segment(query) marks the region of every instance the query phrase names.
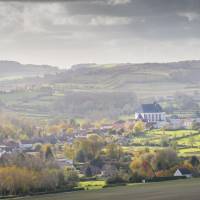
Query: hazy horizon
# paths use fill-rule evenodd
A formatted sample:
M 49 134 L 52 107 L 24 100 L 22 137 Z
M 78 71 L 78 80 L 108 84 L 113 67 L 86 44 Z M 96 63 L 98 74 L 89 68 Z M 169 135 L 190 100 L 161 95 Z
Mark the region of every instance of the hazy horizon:
M 57 67 L 59 69 L 63 70 L 72 68 L 73 66 L 80 65 L 89 65 L 87 66 L 92 65 L 101 66 L 112 65 L 116 66 L 121 64 L 124 65 L 129 64 L 133 65 L 148 64 L 163 64 L 172 63 L 187 62 L 200 61 L 200 59 L 193 59 L 191 60 L 175 60 L 163 62 L 134 62 L 136 63 L 130 62 L 120 62 L 116 63 L 118 62 L 108 63 L 97 63 L 93 62 L 89 63 L 75 63 L 71 65 L 60 66 L 58 65 L 53 65 L 45 63 L 24 63 L 17 60 L 0 60 L 1 63 L 1 61 L 10 62 L 16 62 L 23 65 L 30 65 L 41 66 L 45 65 L 43 66 Z
M 168 62 L 186 60 L 193 60 L 200 59 L 200 41 L 199 37 L 200 7 L 200 1 L 196 0 L 176 0 L 172 1 L 156 0 L 101 0 L 41 1 L 34 2 L 18 1 L 0 1 L 0 15 L 1 19 L 0 32 L 0 49 L 1 53 L 0 60 L 14 60 L 23 63 L 55 65 L 59 67 L 68 68 L 72 65 L 82 63 L 96 63 L 100 64 L 109 63 L 139 63 Z

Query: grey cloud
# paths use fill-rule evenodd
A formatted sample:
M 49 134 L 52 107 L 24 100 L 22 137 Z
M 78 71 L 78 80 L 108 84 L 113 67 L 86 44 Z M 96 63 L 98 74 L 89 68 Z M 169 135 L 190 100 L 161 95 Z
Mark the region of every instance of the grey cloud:
M 114 5 L 120 5 L 118 4 L 122 5 L 120 4 L 126 4 L 131 3 L 131 0 L 109 0 L 108 3 Z
M 130 24 L 132 20 L 130 19 L 132 18 L 124 17 L 119 17 L 103 16 L 96 16 L 98 17 L 93 17 L 90 22 L 89 25 L 95 26 L 99 26 L 104 25 L 102 26 L 106 25 L 104 26 L 122 25 L 125 25 Z
M 104 56 L 107 61 L 117 59 L 122 60 L 126 58 L 130 61 L 133 52 L 137 57 L 136 61 L 149 56 L 143 53 L 155 46 L 155 54 L 158 53 L 158 60 L 161 56 L 159 52 L 165 52 L 169 59 L 172 57 L 171 52 L 174 52 L 174 57 L 179 58 L 183 53 L 178 45 L 182 44 L 191 51 L 193 45 L 196 51 L 200 45 L 199 39 L 200 29 L 199 23 L 200 21 L 200 0 L 96 0 L 46 1 L 38 1 L 34 3 L 25 1 L 0 2 L 0 47 L 6 49 L 5 56 L 10 55 L 16 48 L 16 56 L 20 52 L 24 52 L 28 49 L 31 55 L 37 51 L 44 55 L 44 59 L 48 61 L 47 55 L 45 55 L 45 50 L 49 52 L 53 52 L 57 50 L 60 53 L 59 58 L 64 62 L 65 58 L 64 54 L 71 54 L 70 59 L 79 57 L 80 61 L 98 61 L 102 59 L 101 55 L 105 48 L 108 55 Z M 154 54 L 148 59 L 157 58 Z M 27 60 L 28 58 L 22 54 L 21 57 Z M 80 53 L 85 50 L 85 57 Z M 78 62 L 70 60 L 69 63 Z M 187 55 L 192 57 L 192 52 Z M 11 46 L 15 47 L 9 51 Z M 30 57 L 34 60 L 37 58 Z

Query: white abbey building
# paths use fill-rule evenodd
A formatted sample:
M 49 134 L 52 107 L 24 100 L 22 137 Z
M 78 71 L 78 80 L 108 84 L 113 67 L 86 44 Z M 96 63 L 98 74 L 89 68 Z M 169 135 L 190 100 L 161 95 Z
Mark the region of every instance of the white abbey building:
M 141 109 L 140 111 L 135 113 L 135 119 L 138 120 L 145 120 L 143 121 L 154 123 L 167 121 L 166 120 L 165 112 L 162 109 L 160 105 L 156 103 L 152 103 L 154 104 L 143 104 L 141 105 Z

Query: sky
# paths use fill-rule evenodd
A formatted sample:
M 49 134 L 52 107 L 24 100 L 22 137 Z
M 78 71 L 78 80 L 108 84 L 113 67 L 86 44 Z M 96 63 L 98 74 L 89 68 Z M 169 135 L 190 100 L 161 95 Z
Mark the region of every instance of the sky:
M 14 1 L 6 0 L 0 2 L 0 60 L 14 60 L 22 63 L 43 64 L 58 66 L 65 68 L 77 63 L 121 63 L 168 62 L 174 61 L 200 59 L 200 0 L 68 0 L 46 1 L 32 0 Z

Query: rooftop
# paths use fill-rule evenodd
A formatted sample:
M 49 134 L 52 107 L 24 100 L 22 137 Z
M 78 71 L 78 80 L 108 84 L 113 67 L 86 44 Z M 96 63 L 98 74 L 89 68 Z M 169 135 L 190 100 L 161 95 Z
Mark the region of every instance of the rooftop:
M 141 108 L 142 106 L 142 112 L 147 113 L 156 113 L 163 112 L 162 108 L 161 107 L 158 103 L 154 103 L 150 104 L 142 104 Z
M 180 168 L 178 169 L 181 173 L 182 174 L 184 175 L 191 174 L 191 171 L 189 169 L 185 168 Z

